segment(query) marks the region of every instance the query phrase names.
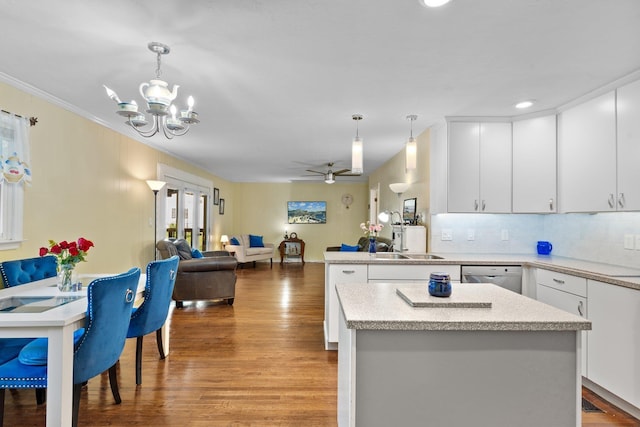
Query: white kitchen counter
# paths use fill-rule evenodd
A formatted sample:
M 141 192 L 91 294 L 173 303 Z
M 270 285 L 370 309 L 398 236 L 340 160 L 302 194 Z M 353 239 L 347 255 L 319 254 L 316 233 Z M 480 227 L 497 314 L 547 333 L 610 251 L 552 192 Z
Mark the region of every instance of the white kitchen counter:
M 477 254 L 455 253 L 434 253 L 434 255 L 440 256 L 444 259 L 425 260 L 421 259 L 380 259 L 363 252 L 324 252 L 325 264 L 367 264 L 396 265 L 517 265 L 528 267 L 541 268 L 564 273 L 619 286 L 640 290 L 640 269 L 636 269 L 617 265 L 594 262 L 562 257 L 525 254 Z M 411 256 L 408 252 L 406 255 Z
M 452 284 L 453 291 L 452 296 L 464 296 L 466 301 L 491 302 L 491 308 L 436 308 L 412 307 L 396 293 L 397 289 L 417 288 L 422 290 L 428 299 L 428 282 L 407 284 L 387 283 L 337 284 L 337 293 L 348 329 L 389 330 L 443 330 L 476 331 L 486 330 L 501 331 L 545 331 L 549 330 L 566 331 L 587 330 L 591 329 L 591 323 L 585 319 L 515 293 L 492 284 L 475 284 L 458 283 Z M 432 299 L 445 301 L 446 298 L 431 297 Z

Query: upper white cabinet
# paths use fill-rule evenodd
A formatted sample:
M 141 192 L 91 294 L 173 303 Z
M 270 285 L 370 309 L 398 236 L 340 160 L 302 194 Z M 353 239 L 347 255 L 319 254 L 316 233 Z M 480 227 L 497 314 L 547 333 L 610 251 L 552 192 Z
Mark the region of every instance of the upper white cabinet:
M 621 87 L 617 91 L 617 210 L 640 210 L 640 168 L 636 162 L 640 159 L 640 80 L 631 84 Z
M 616 176 L 616 131 L 615 92 L 610 92 L 560 113 L 559 122 L 559 186 L 560 210 L 564 212 L 581 212 L 614 211 L 617 205 Z
M 555 213 L 557 208 L 556 140 L 556 116 L 553 115 L 513 122 L 513 213 Z
M 449 129 L 448 189 L 447 208 L 448 212 L 464 212 L 507 213 L 511 211 L 511 123 L 488 123 L 450 122 Z

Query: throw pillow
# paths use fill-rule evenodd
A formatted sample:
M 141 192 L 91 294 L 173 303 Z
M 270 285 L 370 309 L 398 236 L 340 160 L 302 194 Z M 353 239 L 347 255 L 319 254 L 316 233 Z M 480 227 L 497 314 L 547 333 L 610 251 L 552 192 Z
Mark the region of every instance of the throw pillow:
M 356 252 L 359 250 L 359 246 L 358 245 L 350 246 L 352 245 L 347 245 L 343 243 L 341 246 L 341 247 L 340 251 L 349 252 Z
M 191 247 L 189 243 L 184 239 L 178 239 L 174 241 L 174 245 L 175 245 L 178 252 L 178 256 L 179 256 L 181 260 L 185 260 L 192 259 L 191 251 Z
M 264 247 L 263 238 L 263 236 L 261 236 L 249 235 L 250 245 L 250 247 Z
M 240 243 L 236 237 L 232 237 L 230 240 L 230 244 L 233 245 L 239 246 L 240 244 Z
M 193 248 L 191 252 L 192 256 L 192 258 L 203 258 L 203 254 L 197 249 Z

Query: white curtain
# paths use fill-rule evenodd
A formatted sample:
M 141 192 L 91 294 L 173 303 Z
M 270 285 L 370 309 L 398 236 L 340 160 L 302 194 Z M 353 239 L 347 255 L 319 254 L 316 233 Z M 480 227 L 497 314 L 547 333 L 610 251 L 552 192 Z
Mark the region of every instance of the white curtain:
M 0 116 L 0 180 L 9 183 L 17 183 L 24 182 L 30 185 L 31 179 L 30 149 L 28 136 L 29 128 L 29 119 L 1 111 Z

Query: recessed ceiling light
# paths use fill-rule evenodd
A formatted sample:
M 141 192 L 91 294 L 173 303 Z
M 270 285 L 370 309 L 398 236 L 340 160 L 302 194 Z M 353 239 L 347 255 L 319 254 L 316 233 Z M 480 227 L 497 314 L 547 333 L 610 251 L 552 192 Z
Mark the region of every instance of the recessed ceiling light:
M 420 0 L 420 2 L 423 6 L 430 7 L 438 7 L 442 6 L 450 1 L 451 0 Z
M 532 100 L 528 100 L 517 103 L 515 106 L 518 109 L 525 109 L 531 107 L 534 103 L 534 101 Z

